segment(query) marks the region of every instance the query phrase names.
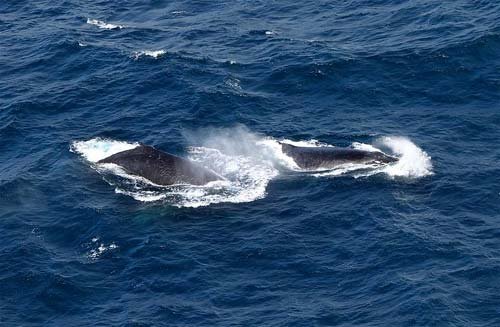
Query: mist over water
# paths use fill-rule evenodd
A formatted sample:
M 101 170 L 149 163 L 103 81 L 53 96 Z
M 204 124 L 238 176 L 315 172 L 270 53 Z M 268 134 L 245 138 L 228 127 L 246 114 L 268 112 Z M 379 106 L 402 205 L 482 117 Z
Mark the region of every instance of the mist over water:
M 500 128 L 500 1 L 305 1 L 255 2 L 77 1 L 39 1 L 0 1 L 0 326 L 163 326 L 500 326 L 500 185 Z M 160 186 L 111 164 L 98 164 L 99 159 L 144 144 L 194 161 L 223 176 L 223 180 L 200 186 L 184 185 Z M 386 153 L 399 159 L 392 164 L 344 165 L 328 170 L 304 170 L 282 152 L 280 142 L 309 147 L 349 147 Z

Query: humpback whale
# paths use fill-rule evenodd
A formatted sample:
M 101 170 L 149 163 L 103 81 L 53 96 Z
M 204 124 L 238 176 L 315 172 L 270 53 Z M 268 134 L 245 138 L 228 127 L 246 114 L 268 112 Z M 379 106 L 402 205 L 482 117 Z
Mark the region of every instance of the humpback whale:
M 158 150 L 153 147 L 145 145 L 140 145 L 134 148 L 117 153 L 98 161 L 98 163 L 111 163 L 121 166 L 124 170 L 133 175 L 137 175 L 143 177 L 152 182 L 159 185 L 166 186 L 176 184 L 183 184 L 204 185 L 211 181 L 224 180 L 224 178 L 218 175 L 213 171 L 202 166 L 187 159 Z
M 399 159 L 385 154 L 379 151 L 368 151 L 351 148 L 325 147 L 302 147 L 280 142 L 283 153 L 292 158 L 300 168 L 309 170 L 320 169 L 331 169 L 343 164 L 353 163 L 356 164 L 362 164 L 379 163 L 383 164 L 395 162 Z

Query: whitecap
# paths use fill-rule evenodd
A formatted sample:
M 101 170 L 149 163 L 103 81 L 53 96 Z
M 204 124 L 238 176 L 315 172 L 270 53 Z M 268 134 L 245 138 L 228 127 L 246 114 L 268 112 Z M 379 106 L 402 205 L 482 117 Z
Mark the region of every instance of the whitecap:
M 117 25 L 105 22 L 100 20 L 87 18 L 87 24 L 93 25 L 98 27 L 101 29 L 109 29 L 107 30 L 116 29 L 121 29 L 125 27 L 126 26 L 121 25 Z
M 99 243 L 99 245 L 98 246 L 91 249 L 90 250 L 87 254 L 86 257 L 92 260 L 96 260 L 104 254 L 105 253 L 116 249 L 119 247 L 113 242 L 108 245 L 106 245 L 103 243 Z M 92 246 L 96 245 L 99 238 L 98 239 L 97 237 L 92 239 Z
M 242 82 L 237 78 L 233 77 L 229 77 L 225 79 L 224 84 L 235 91 L 240 92 L 238 91 L 242 91 L 242 88 L 240 84 Z
M 144 50 L 142 51 L 137 51 L 132 54 L 132 58 L 136 60 L 137 60 L 140 58 L 145 56 L 157 59 L 161 57 L 166 54 L 166 51 L 164 50 Z

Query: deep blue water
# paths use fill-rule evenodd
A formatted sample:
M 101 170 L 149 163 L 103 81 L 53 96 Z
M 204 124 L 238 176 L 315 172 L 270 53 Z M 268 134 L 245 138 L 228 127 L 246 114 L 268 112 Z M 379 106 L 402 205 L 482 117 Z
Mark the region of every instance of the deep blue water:
M 6 1 L 0 5 L 0 325 L 82 325 L 255 326 L 500 326 L 500 5 L 495 1 L 275 1 L 181 2 L 151 1 Z M 218 201 L 195 207 L 166 199 L 147 202 L 119 192 L 114 179 L 97 171 L 93 165 L 71 148 L 74 142 L 93 140 L 141 142 L 184 156 L 195 146 L 227 144 L 239 150 L 247 145 L 242 139 L 311 141 L 346 146 L 354 142 L 374 144 L 386 137 L 403 137 L 431 157 L 428 174 L 347 174 L 320 176 L 279 168 L 244 201 Z M 239 172 L 261 174 L 260 166 L 237 166 Z M 256 155 L 253 147 L 238 158 L 244 161 Z M 195 201 L 206 195 L 190 194 Z M 410 163 L 422 168 L 412 157 Z

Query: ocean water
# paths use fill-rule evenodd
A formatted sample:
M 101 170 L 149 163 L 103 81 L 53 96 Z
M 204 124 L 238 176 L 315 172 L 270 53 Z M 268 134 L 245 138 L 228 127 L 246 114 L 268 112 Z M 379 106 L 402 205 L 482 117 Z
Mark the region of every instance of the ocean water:
M 114 325 L 153 326 L 500 326 L 500 4 L 495 1 L 272 1 L 182 2 L 152 1 L 6 1 L 0 3 L 0 326 L 35 325 L 62 326 Z M 165 188 L 130 175 L 118 167 L 95 163 L 108 155 L 134 147 L 141 142 L 190 159 L 217 171 L 225 180 L 203 186 L 177 185 Z M 347 146 L 390 153 L 400 159 L 393 165 L 341 166 L 333 170 L 303 171 L 281 151 L 278 141 L 307 146 Z

